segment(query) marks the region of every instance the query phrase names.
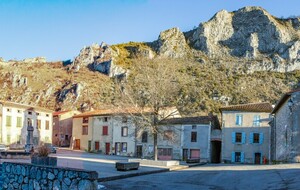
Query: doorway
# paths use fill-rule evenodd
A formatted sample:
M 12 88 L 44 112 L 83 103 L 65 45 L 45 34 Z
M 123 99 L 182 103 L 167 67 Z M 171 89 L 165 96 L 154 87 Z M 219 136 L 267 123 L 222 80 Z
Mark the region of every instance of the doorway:
M 221 159 L 221 141 L 211 141 L 211 162 L 214 163 L 220 163 Z
M 75 139 L 75 144 L 74 149 L 80 149 L 80 139 Z
M 99 141 L 96 141 L 95 144 L 95 151 L 99 151 Z
M 136 150 L 136 152 L 137 156 L 136 154 L 137 158 L 142 158 L 143 154 L 142 151 L 142 147 L 144 146 L 141 145 L 137 145 Z
M 185 161 L 188 159 L 188 149 L 183 149 L 183 151 L 182 160 Z
M 261 164 L 261 153 L 255 153 L 255 162 L 253 163 L 257 164 Z
M 90 153 L 91 149 L 91 141 L 88 141 L 88 150 Z
M 107 154 L 107 156 L 110 152 L 110 143 L 105 143 L 105 154 Z

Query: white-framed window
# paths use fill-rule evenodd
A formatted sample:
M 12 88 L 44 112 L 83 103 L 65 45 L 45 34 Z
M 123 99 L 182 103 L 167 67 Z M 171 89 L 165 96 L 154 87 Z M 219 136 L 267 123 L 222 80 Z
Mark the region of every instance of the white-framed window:
M 260 115 L 254 115 L 253 124 L 253 126 L 260 126 Z
M 241 126 L 243 121 L 243 115 L 239 114 L 237 114 L 236 117 L 236 125 Z
M 122 127 L 121 130 L 121 136 L 124 137 L 128 136 L 128 127 Z

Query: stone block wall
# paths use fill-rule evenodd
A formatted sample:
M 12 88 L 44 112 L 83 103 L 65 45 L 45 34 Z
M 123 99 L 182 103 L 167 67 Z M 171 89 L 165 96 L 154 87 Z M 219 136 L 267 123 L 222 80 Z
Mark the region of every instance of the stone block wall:
M 27 190 L 51 189 L 56 190 L 63 189 L 86 190 L 90 190 L 97 189 L 97 183 L 98 173 L 94 171 L 89 171 L 77 169 L 65 168 L 54 167 L 46 166 L 40 166 L 31 164 L 11 163 L 5 162 L 2 164 L 3 178 L 3 189 L 22 189 Z

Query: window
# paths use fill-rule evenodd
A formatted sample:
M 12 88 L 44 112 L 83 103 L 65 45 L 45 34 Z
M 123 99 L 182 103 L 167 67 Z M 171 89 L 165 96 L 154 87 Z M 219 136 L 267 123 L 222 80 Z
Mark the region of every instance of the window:
M 171 130 L 168 130 L 164 131 L 163 141 L 164 140 L 172 140 L 173 138 L 173 131 Z
M 240 163 L 244 163 L 245 157 L 245 156 L 244 152 L 232 152 L 232 156 L 231 161 L 232 163 L 236 162 Z
M 124 137 L 128 136 L 128 127 L 122 127 L 121 130 L 121 136 Z
M 88 123 L 88 119 L 90 118 L 86 117 L 83 117 L 83 121 L 81 122 L 86 123 Z
M 88 135 L 88 126 L 82 126 L 82 135 Z
M 244 132 L 232 132 L 232 143 L 235 144 L 235 143 L 240 144 L 245 144 L 246 142 L 246 133 Z
M 108 135 L 108 126 L 103 126 L 102 135 Z
M 235 133 L 235 142 L 237 143 L 241 143 L 242 141 L 242 133 Z
M 28 111 L 28 115 L 32 115 L 32 112 L 30 111 Z
M 21 110 L 17 110 L 17 113 L 21 113 Z
M 37 112 L 36 111 L 36 115 L 39 116 L 41 114 Z
M 49 130 L 49 122 L 50 121 L 46 120 L 46 124 L 45 129 L 48 130 Z
M 46 117 L 49 117 L 49 114 L 46 114 Z
M 191 142 L 197 142 L 197 132 L 191 132 Z
M 37 129 L 41 129 L 41 120 L 37 119 L 37 127 L 36 125 Z
M 158 151 L 158 155 L 161 156 L 172 156 L 172 148 L 159 148 Z
M 121 143 L 122 152 L 127 152 L 127 144 L 128 143 L 125 142 Z
M 259 143 L 259 137 L 260 137 L 259 133 L 254 133 L 253 136 L 253 143 Z
M 197 126 L 196 125 L 192 125 L 192 129 L 196 129 Z
M 254 118 L 253 122 L 253 126 L 260 126 L 260 116 L 259 115 L 255 115 Z
M 123 116 L 125 117 L 122 117 L 122 123 L 127 123 L 127 117 Z
M 11 109 L 9 108 L 7 108 L 7 112 L 11 112 Z
M 6 116 L 6 125 L 7 127 L 11 127 L 11 116 Z
M 104 117 L 103 121 L 104 119 L 104 122 L 106 122 L 108 121 L 108 117 Z
M 7 135 L 7 143 L 10 143 L 11 141 L 11 136 L 9 135 Z
M 147 143 L 148 133 L 147 132 L 143 132 L 142 137 L 142 141 L 143 143 Z
M 17 117 L 17 122 L 16 127 L 19 127 L 17 128 L 22 127 L 22 117 Z
M 242 115 L 238 114 L 240 115 L 236 115 L 236 125 L 240 125 L 238 126 L 242 125 Z
M 253 143 L 258 144 L 256 143 L 262 144 L 263 142 L 264 134 L 262 133 L 250 133 L 250 143 L 252 144 Z

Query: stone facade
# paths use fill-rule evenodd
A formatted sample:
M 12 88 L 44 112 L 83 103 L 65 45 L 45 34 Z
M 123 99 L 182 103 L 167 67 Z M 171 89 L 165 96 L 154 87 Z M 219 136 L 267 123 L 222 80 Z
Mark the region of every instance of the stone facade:
M 25 189 L 32 190 L 47 189 L 60 190 L 58 189 L 90 190 L 97 189 L 97 180 L 98 176 L 97 172 L 93 171 L 88 171 L 76 169 L 65 168 L 61 168 L 45 166 L 40 166 L 29 164 L 11 163 L 5 162 L 2 164 L 3 178 L 3 189 Z
M 273 126 L 272 133 L 273 138 L 272 143 L 272 160 L 277 161 L 300 162 L 300 128 L 299 130 L 300 122 L 300 89 L 295 89 L 297 90 L 284 94 L 276 105 L 272 113 L 273 113 L 274 119 L 272 123 Z

